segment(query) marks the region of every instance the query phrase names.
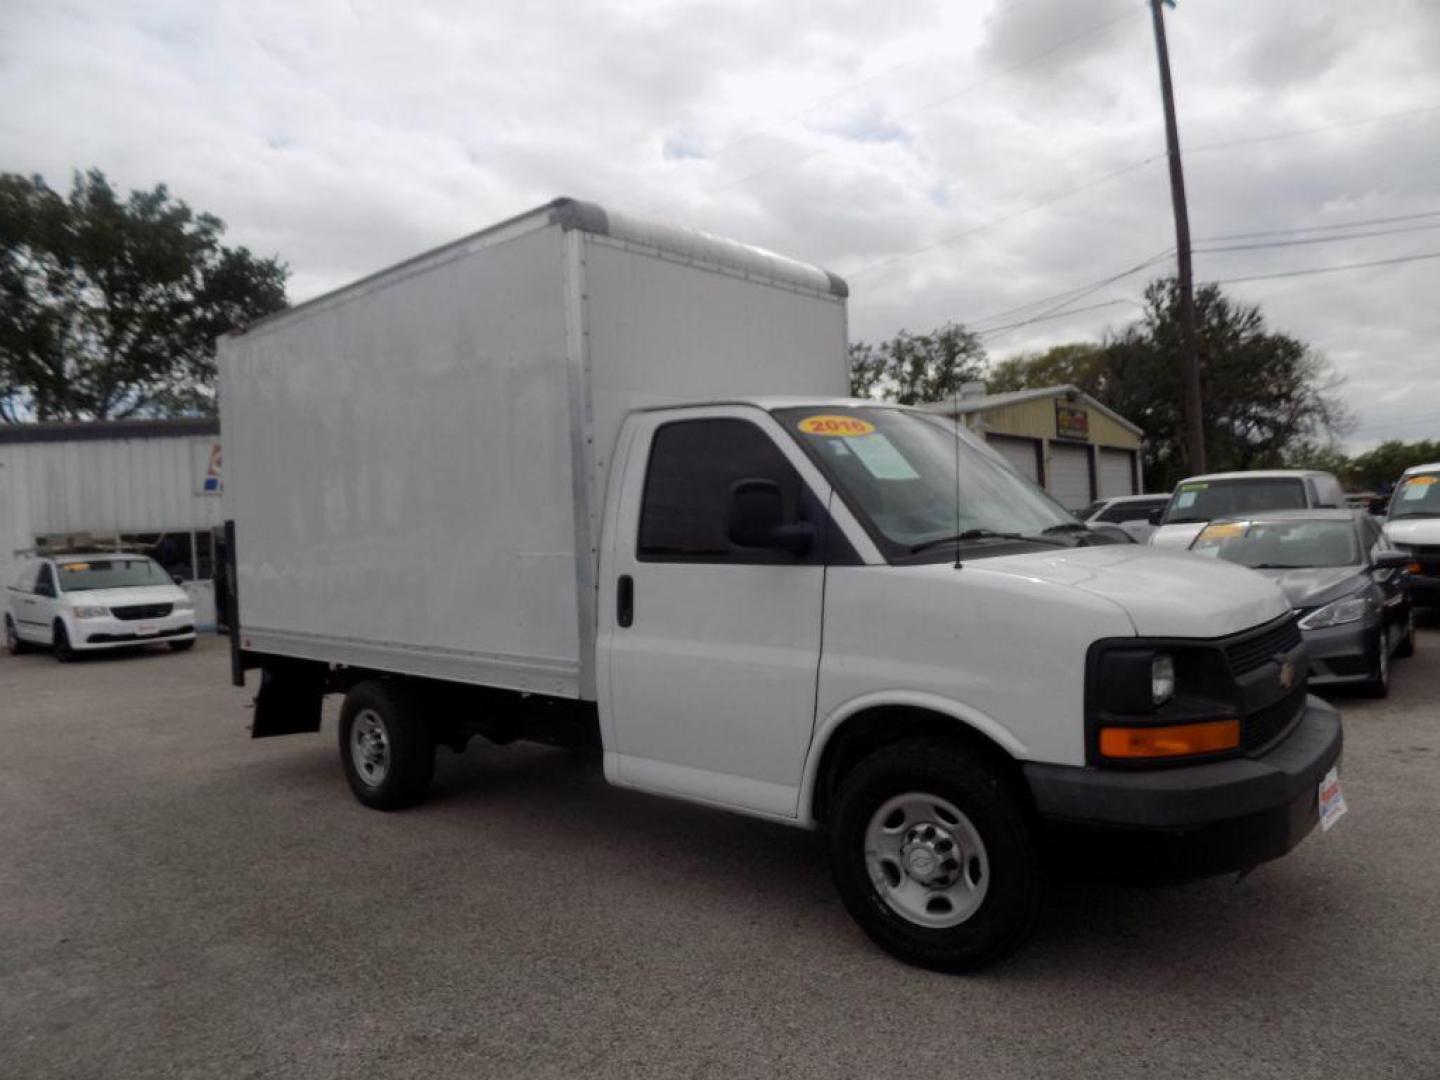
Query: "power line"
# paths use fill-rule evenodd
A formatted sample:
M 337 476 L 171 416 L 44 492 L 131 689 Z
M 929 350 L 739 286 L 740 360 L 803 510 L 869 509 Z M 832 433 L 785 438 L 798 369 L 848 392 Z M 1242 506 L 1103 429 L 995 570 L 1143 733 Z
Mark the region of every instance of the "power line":
M 1115 274 L 1003 311 L 965 323 L 965 325 L 980 328 L 975 332 L 991 332 L 982 328 L 983 324 L 1060 300 L 1062 307 L 1080 300 L 1106 286 L 1117 282 L 1142 270 L 1171 255 L 1174 247 L 1168 247 L 1143 261 Z
M 1136 303 L 1132 300 L 1127 298 L 1117 298 L 1081 307 L 1053 311 L 1032 318 L 983 331 L 976 331 L 976 337 L 989 337 L 1044 321 L 1056 319 L 1070 315 L 1083 313 L 1123 304 Z
M 1244 137 L 1185 147 L 1187 153 L 1205 152 L 1273 141 L 1329 131 L 1385 122 L 1417 115 L 1440 112 L 1440 104 L 1436 104 L 1358 119 L 1261 135 Z
M 933 100 L 915 108 L 893 115 L 890 119 L 901 120 L 961 98 L 984 86 L 1030 66 L 1086 38 L 1099 33 L 1133 14 L 1133 9 L 1128 6 L 1125 10 L 1014 64 L 999 70 L 957 91 Z M 655 205 L 656 211 L 691 202 L 700 197 L 726 191 L 782 169 L 790 169 L 820 156 L 834 152 L 835 147 L 825 146 L 795 157 L 785 159 L 751 172 L 731 181 Z
M 1058 191 L 1016 211 L 987 220 L 959 232 L 947 235 L 930 243 L 847 272 L 844 276 L 851 279 L 865 275 L 980 233 L 1001 224 L 1007 223 L 1101 185 L 1167 157 L 1162 153 L 1123 166 L 1078 185 Z
M 1354 263 L 1332 266 L 1210 280 L 1209 284 L 1230 284 L 1255 281 L 1325 274 L 1351 270 L 1374 268 L 1416 262 L 1431 259 L 1440 258 L 1440 252 L 1431 252 L 1366 262 Z
M 1207 254 L 1268 249 L 1283 247 L 1329 243 L 1396 235 L 1408 235 L 1417 232 L 1440 229 L 1440 223 L 1428 225 L 1354 233 L 1345 235 L 1289 239 L 1254 243 L 1246 243 L 1196 249 L 1196 254 Z
M 1301 233 L 1338 230 L 1440 217 L 1440 210 L 1412 214 L 1357 220 L 1339 223 L 1217 235 L 1200 238 L 1199 242 L 1205 242 L 1246 239 L 1269 236 L 1290 235 Z

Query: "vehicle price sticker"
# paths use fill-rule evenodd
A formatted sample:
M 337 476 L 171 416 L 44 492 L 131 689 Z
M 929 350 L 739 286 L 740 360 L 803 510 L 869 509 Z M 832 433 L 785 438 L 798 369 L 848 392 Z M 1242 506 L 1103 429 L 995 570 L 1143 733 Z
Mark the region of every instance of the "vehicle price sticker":
M 1402 493 L 1402 501 L 1423 501 L 1428 493 L 1428 487 L 1436 483 L 1440 479 L 1434 476 L 1425 475 L 1412 478 L 1406 481 Z
M 1327 831 L 1348 811 L 1338 776 L 1338 768 L 1332 767 L 1319 784 L 1319 814 L 1322 831 Z
M 1248 523 L 1238 523 L 1226 523 L 1209 525 L 1200 533 L 1200 538 L 1208 540 L 1230 538 L 1242 535 L 1245 531 Z
M 861 436 L 874 433 L 876 429 L 873 424 L 858 418 L 838 415 L 817 415 L 802 419 L 797 426 L 800 431 L 807 434 L 836 437 Z

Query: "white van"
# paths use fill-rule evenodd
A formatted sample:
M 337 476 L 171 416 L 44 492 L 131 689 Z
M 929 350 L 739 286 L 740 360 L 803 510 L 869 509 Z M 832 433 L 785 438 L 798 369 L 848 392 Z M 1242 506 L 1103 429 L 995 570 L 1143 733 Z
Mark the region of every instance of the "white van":
M 1205 524 L 1214 519 L 1242 516 L 1248 513 L 1289 509 L 1342 508 L 1347 504 L 1340 483 L 1331 473 L 1315 470 L 1254 470 L 1194 476 L 1181 481 L 1174 490 L 1149 543 L 1158 547 L 1189 548 Z
M 563 200 L 223 338 L 220 365 L 234 680 L 260 670 L 254 737 L 318 731 L 325 694 L 344 694 L 337 735 L 341 763 L 354 796 L 377 810 L 416 804 L 429 788 L 436 748 L 526 738 L 598 752 L 611 783 L 826 832 L 832 873 L 846 906 L 872 939 L 905 961 L 950 971 L 972 970 L 1016 947 L 1036 916 L 1050 846 L 1081 833 L 1116 852 L 1136 843 L 1159 874 L 1190 875 L 1247 867 L 1288 852 L 1317 822 L 1320 783 L 1336 766 L 1343 738 L 1338 714 L 1305 693 L 1306 654 L 1283 594 L 1242 567 L 1131 545 L 1091 546 L 1087 529 L 963 428 L 929 413 L 847 397 L 845 284 L 825 271 L 731 242 Z
M 1412 600 L 1417 605 L 1440 607 L 1440 461 L 1416 466 L 1406 469 L 1396 485 L 1390 501 L 1384 530 L 1387 538 L 1396 547 L 1410 555 L 1409 576 Z

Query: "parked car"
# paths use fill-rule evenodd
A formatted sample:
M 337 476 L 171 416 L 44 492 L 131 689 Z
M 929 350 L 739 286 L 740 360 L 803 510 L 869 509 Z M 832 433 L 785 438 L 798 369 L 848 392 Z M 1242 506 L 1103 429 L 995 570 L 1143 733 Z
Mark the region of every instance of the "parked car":
M 1389 542 L 1410 556 L 1409 572 L 1414 603 L 1423 606 L 1440 607 L 1440 461 L 1410 468 L 1403 473 L 1393 492 L 1384 529 Z
M 1143 494 L 1116 497 L 1099 500 L 1091 505 L 1082 515 L 1082 521 L 1093 527 L 1102 524 L 1114 525 L 1137 543 L 1147 542 L 1171 497 L 1164 494 Z
M 1248 567 L 1276 581 L 1291 604 L 1310 654 L 1310 685 L 1357 684 L 1379 697 L 1388 694 L 1391 656 L 1409 657 L 1414 650 L 1414 618 L 1406 566 L 1410 557 L 1394 548 L 1367 512 L 1351 510 L 1310 510 L 1269 513 L 1210 523 L 1199 533 L 1190 550 Z
M 49 647 L 60 662 L 72 660 L 77 653 L 163 641 L 177 652 L 192 647 L 196 638 L 193 601 L 154 560 L 142 555 L 110 552 L 32 558 L 23 564 L 17 580 L 6 590 L 5 631 L 8 650 L 14 655 L 34 646 Z
M 1158 527 L 1148 541 L 1155 546 L 1189 547 L 1206 523 L 1214 520 L 1277 510 L 1316 508 L 1344 508 L 1345 496 L 1337 479 L 1331 473 L 1312 470 L 1259 470 L 1194 476 L 1181 481 L 1170 498 Z

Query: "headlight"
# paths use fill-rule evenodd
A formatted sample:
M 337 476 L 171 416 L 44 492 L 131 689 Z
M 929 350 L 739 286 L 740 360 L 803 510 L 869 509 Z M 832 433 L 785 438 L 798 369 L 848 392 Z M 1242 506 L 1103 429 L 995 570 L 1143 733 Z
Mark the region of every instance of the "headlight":
M 1169 654 L 1161 653 L 1154 656 L 1151 663 L 1151 692 L 1153 704 L 1160 705 L 1171 699 L 1175 691 L 1175 667 L 1173 657 Z
M 1370 600 L 1366 597 L 1356 596 L 1339 599 L 1312 612 L 1299 621 L 1299 626 L 1303 629 L 1318 629 L 1352 623 L 1363 619 L 1370 611 Z
M 106 617 L 109 613 L 108 608 L 101 606 L 75 606 L 71 608 L 71 612 L 76 618 L 85 619 Z

